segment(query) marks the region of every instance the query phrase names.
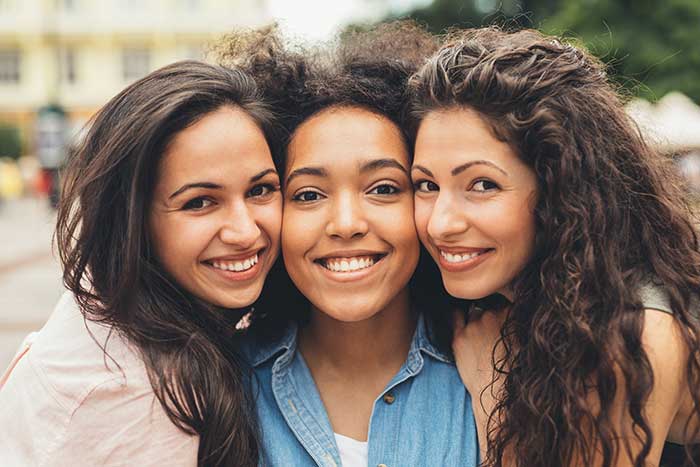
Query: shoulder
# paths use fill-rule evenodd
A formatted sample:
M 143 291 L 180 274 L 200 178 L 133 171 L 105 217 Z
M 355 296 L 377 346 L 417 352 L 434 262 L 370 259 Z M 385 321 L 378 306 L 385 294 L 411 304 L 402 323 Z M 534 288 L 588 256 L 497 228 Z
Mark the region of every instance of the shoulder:
M 39 377 L 43 378 L 46 384 L 52 388 L 56 396 L 67 401 L 78 401 L 89 394 L 94 388 L 112 382 L 114 386 L 150 387 L 145 366 L 136 349 L 114 328 L 86 319 L 71 293 L 67 292 L 60 300 L 46 324 L 37 334 L 27 354 L 27 360 Z
M 134 349 L 114 329 L 85 320 L 72 295 L 67 293 L 61 299 L 44 327 L 36 335 L 28 350 L 13 369 L 0 393 L 0 437 L 3 451 L 17 457 L 18 464 L 35 463 L 40 465 L 51 458 L 52 465 L 119 463 L 128 457 L 109 459 L 119 442 L 121 453 L 157 440 L 167 447 L 173 439 L 172 451 L 176 451 L 181 444 L 191 445 L 191 441 L 182 439 L 183 434 L 169 420 L 155 397 L 143 363 Z

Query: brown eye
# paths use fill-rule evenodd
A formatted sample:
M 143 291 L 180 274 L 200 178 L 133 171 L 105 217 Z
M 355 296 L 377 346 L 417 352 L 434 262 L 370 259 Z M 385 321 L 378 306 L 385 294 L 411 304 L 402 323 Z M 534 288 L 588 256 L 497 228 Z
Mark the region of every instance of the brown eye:
M 277 188 L 270 184 L 260 184 L 252 188 L 248 193 L 248 197 L 262 197 L 268 195 L 273 192 L 277 190 Z
M 501 188 L 497 184 L 489 180 L 480 180 L 475 182 L 472 188 L 474 191 L 481 192 L 486 192 Z
M 400 191 L 398 188 L 392 185 L 388 184 L 381 184 L 370 190 L 369 194 L 384 195 L 391 195 L 396 194 Z
M 304 191 L 300 192 L 293 196 L 292 200 L 295 201 L 304 203 L 305 202 L 312 202 L 320 200 L 323 196 L 321 194 L 315 191 L 309 190 Z
M 206 208 L 212 205 L 213 201 L 204 197 L 199 197 L 188 201 L 183 205 L 182 210 L 201 210 Z
M 433 182 L 425 180 L 424 181 L 420 181 L 414 184 L 414 187 L 415 191 L 426 192 L 430 192 L 439 191 L 439 186 Z

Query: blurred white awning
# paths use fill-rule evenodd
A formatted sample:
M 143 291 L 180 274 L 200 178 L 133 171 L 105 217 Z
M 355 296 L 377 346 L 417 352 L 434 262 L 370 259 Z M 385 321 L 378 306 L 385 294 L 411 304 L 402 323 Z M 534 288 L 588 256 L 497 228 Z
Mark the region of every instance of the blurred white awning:
M 682 152 L 700 149 L 700 106 L 696 105 L 691 99 L 679 92 L 672 92 L 663 97 L 658 103 L 654 104 L 642 99 L 634 99 L 626 107 L 627 112 L 637 123 L 648 142 L 664 153 L 671 153 Z

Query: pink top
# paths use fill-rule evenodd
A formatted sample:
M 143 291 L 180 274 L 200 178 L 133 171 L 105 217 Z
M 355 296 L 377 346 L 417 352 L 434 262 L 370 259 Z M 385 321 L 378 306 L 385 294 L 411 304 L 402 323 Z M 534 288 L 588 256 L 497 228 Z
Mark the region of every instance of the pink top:
M 29 335 L 5 374 L 0 379 L 0 459 L 3 466 L 196 466 L 199 440 L 179 430 L 168 418 L 154 394 L 143 363 L 136 352 L 114 331 L 108 341 L 107 352 L 121 366 L 122 372 L 103 352 L 90 335 L 87 328 L 102 345 L 106 339 L 110 328 L 84 320 L 72 294 L 64 293 L 48 321 L 40 331 Z

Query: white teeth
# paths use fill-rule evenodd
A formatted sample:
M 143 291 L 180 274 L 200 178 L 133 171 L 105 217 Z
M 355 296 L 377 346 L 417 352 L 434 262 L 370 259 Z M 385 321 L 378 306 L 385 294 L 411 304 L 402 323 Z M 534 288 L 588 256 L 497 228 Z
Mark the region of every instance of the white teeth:
M 375 264 L 374 258 L 370 257 L 357 257 L 359 258 L 326 259 L 320 262 L 322 265 L 333 272 L 352 272 L 371 267 Z
M 246 259 L 242 261 L 224 261 L 220 260 L 214 261 L 210 264 L 215 268 L 220 269 L 226 271 L 233 271 L 238 272 L 250 269 L 256 264 L 258 263 L 258 256 L 256 253 L 253 257 Z
M 486 252 L 486 250 L 480 252 L 466 253 L 461 255 L 459 254 L 453 254 L 445 252 L 441 250 L 440 253 L 445 260 L 450 263 L 458 263 L 466 261 L 474 258 Z

